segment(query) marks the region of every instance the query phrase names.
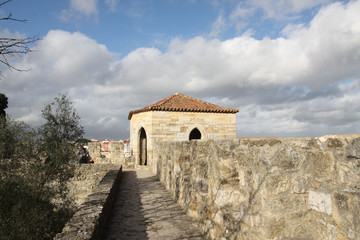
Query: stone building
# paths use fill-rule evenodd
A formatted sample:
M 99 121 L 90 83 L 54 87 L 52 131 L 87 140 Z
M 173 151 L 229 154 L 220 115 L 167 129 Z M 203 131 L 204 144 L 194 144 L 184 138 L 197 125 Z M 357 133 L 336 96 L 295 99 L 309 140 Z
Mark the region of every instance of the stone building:
M 130 121 L 130 142 L 135 160 L 135 165 L 150 165 L 156 168 L 155 164 L 152 160 L 152 155 L 155 141 L 161 140 L 172 141 L 180 141 L 198 139 L 231 139 L 236 137 L 236 113 L 240 111 L 236 109 L 225 108 L 197 99 L 178 93 L 173 95 L 141 109 L 130 111 L 128 118 Z

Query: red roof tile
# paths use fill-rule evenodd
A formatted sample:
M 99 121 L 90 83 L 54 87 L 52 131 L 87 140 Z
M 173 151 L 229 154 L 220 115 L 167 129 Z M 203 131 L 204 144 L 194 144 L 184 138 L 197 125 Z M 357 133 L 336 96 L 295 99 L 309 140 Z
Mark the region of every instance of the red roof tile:
M 129 112 L 128 119 L 131 120 L 133 114 L 150 111 L 166 111 L 187 112 L 201 112 L 224 113 L 236 113 L 240 111 L 237 109 L 224 108 L 201 100 L 197 99 L 191 97 L 180 93 L 175 94 L 171 96 L 159 101 L 144 108 L 132 111 Z

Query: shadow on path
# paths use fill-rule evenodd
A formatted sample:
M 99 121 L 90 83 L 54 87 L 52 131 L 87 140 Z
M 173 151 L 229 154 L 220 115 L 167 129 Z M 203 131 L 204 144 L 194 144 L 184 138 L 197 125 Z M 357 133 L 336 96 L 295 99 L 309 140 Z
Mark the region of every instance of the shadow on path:
M 105 233 L 105 239 L 109 240 L 118 239 L 203 239 L 202 235 L 193 224 L 189 217 L 187 217 L 178 204 L 172 199 L 170 195 L 152 173 L 147 170 L 139 169 L 141 170 L 124 170 L 118 195 L 114 205 L 112 211 Z

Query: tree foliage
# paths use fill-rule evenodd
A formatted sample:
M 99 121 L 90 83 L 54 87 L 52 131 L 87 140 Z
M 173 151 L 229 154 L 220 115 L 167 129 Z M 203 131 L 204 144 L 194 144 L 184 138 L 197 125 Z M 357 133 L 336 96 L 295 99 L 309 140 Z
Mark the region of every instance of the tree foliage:
M 42 111 L 42 116 L 46 121 L 46 122 L 41 129 L 42 136 L 46 139 L 52 139 L 59 143 L 64 142 L 75 141 L 83 135 L 84 131 L 80 124 L 80 118 L 72 105 L 72 103 L 65 93 L 55 98 L 55 101 L 47 105 Z
M 72 170 L 71 164 L 71 160 L 76 159 L 76 155 L 74 152 L 74 142 L 83 135 L 84 131 L 82 126 L 80 124 L 80 118 L 73 106 L 72 103 L 66 94 L 62 94 L 55 98 L 53 102 L 45 106 L 45 107 L 42 111 L 42 117 L 46 120 L 42 127 L 39 130 L 41 138 L 40 150 L 44 154 L 45 160 L 45 164 L 48 166 L 45 173 L 61 183 L 64 183 L 67 179 L 69 174 Z
M 80 124 L 80 118 L 73 107 L 71 102 L 66 95 L 59 95 L 54 102 L 46 106 L 42 112 L 45 122 L 37 131 L 24 123 L 14 121 L 9 118 L 0 120 L 3 127 L 0 130 L 0 239 L 52 239 L 57 232 L 61 231 L 64 224 L 71 216 L 72 212 L 70 201 L 67 196 L 67 181 L 72 177 L 76 158 L 72 141 L 82 136 L 84 131 Z

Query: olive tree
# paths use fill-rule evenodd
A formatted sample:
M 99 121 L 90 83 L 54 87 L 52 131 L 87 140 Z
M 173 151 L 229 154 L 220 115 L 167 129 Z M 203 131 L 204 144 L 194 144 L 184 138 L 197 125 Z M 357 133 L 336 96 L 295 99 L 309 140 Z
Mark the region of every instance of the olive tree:
M 53 102 L 45 106 L 41 113 L 45 121 L 37 131 L 24 123 L 15 121 L 7 117 L 7 120 L 1 119 L 3 128 L 0 128 L 0 203 L 0 239 L 52 239 L 62 228 L 65 223 L 71 216 L 73 212 L 67 193 L 67 182 L 73 175 L 76 156 L 73 143 L 85 132 L 80 124 L 80 118 L 67 95 L 63 94 L 55 98 Z
M 74 144 L 77 139 L 82 137 L 84 130 L 80 123 L 80 118 L 72 104 L 72 102 L 66 94 L 62 94 L 55 98 L 53 102 L 45 106 L 42 112 L 42 116 L 45 120 L 45 122 L 39 130 L 40 142 L 40 152 L 42 153 L 44 160 L 44 164 L 46 167 L 44 173 L 47 177 L 47 181 L 56 181 L 60 184 L 59 187 L 60 194 L 64 191 L 65 183 L 71 175 L 72 169 L 77 157 L 74 151 Z

